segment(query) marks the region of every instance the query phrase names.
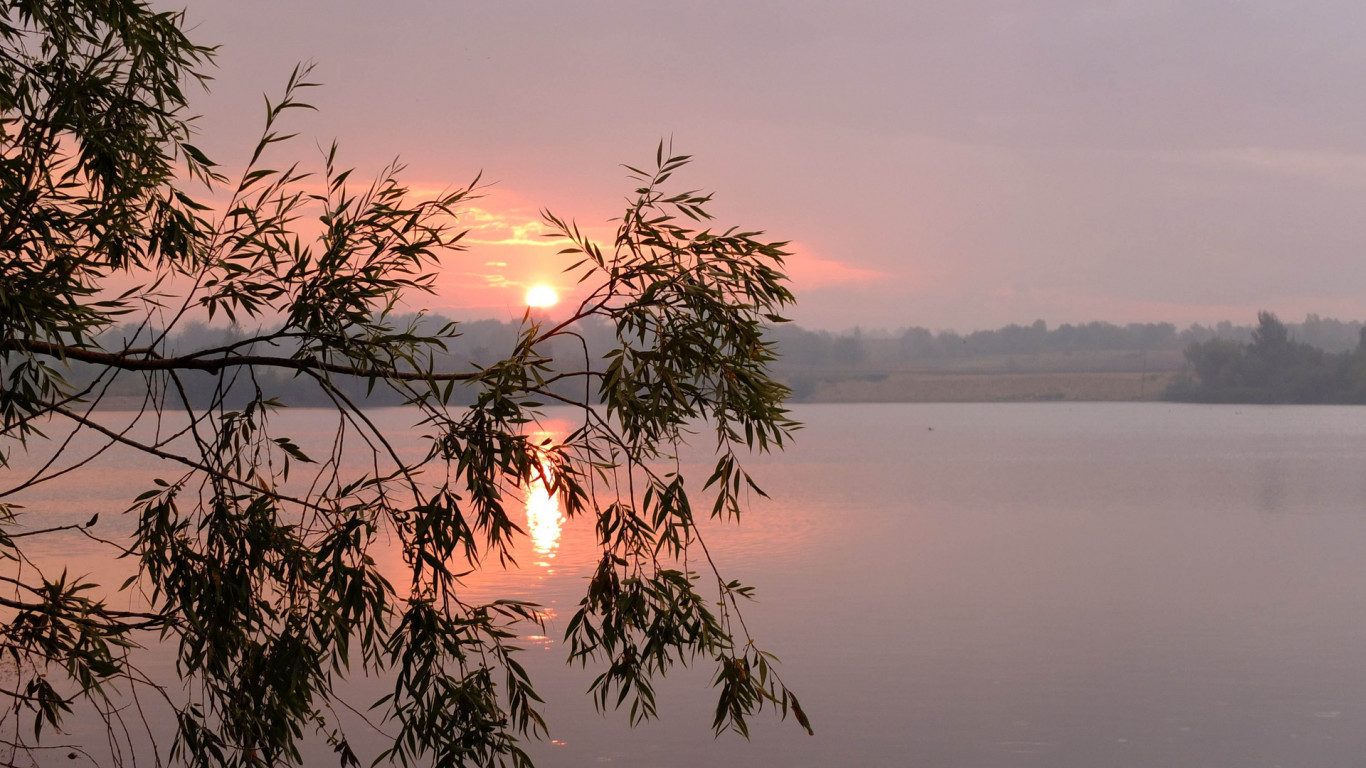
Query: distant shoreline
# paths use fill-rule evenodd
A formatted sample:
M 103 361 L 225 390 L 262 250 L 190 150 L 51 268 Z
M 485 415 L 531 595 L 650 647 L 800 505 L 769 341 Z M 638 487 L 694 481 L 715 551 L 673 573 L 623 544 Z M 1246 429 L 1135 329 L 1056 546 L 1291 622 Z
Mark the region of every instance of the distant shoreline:
M 1033 402 L 1062 401 L 1127 402 L 1160 400 L 1167 387 L 1182 374 L 1184 361 L 1180 351 L 1093 350 L 1095 351 L 963 356 L 947 359 L 822 368 L 778 364 L 777 376 L 794 389 L 794 401 L 817 403 L 893 402 Z
M 1158 401 L 1167 387 L 1179 374 L 1175 372 L 1060 372 L 1038 373 L 910 373 L 905 372 L 817 382 L 812 390 L 796 401 L 806 403 L 829 403 L 1040 402 L 1052 401 L 1075 402 L 1127 402 Z

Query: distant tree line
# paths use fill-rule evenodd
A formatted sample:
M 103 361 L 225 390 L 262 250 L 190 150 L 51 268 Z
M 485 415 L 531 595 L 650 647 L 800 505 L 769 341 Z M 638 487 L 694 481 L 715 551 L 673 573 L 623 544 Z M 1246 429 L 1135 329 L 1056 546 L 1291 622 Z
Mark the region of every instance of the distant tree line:
M 859 329 L 841 334 L 807 330 L 790 325 L 772 329 L 771 334 L 777 340 L 784 362 L 791 365 L 820 366 L 842 366 L 860 362 L 867 358 L 866 337 L 895 343 L 895 358 L 901 362 L 950 358 L 1095 350 L 1136 350 L 1177 349 L 1190 338 L 1190 333 L 1217 334 L 1217 330 L 1198 329 L 1179 334 L 1172 323 L 1129 324 L 1122 326 L 1101 321 L 1077 325 L 1065 324 L 1050 330 L 1042 319 L 1028 325 L 1011 324 L 995 330 L 981 330 L 963 334 L 950 330 L 935 332 L 922 327 L 910 327 L 894 333 L 880 332 L 865 334 Z
M 1089 350 L 1146 350 L 1178 347 L 1180 343 L 1175 325 L 1170 323 L 1130 324 L 1123 326 L 1102 322 L 1092 322 L 1078 325 L 1066 324 L 1050 330 L 1042 319 L 1030 325 L 1011 324 L 996 330 L 981 330 L 962 335 L 950 330 L 935 334 L 924 328 L 915 327 L 904 330 L 899 340 L 902 359 L 1013 354 L 1034 354 L 1052 351 L 1066 352 Z
M 855 370 L 858 366 L 988 356 L 1115 350 L 1144 351 L 1184 349 L 1191 376 L 1178 381 L 1163 395 L 1169 400 L 1203 402 L 1366 402 L 1366 355 L 1361 348 L 1363 324 L 1309 314 L 1301 324 L 1287 324 L 1265 311 L 1256 326 L 1231 324 L 1192 325 L 1179 332 L 1173 323 L 1117 324 L 1102 322 L 1062 325 L 1050 329 L 1043 320 L 966 333 L 911 327 L 894 331 L 853 329 L 843 332 L 805 329 L 789 322 L 767 329 L 768 337 L 778 342 L 779 367 L 792 374 L 807 369 Z M 262 370 L 252 379 L 239 379 L 223 385 L 217 376 L 187 372 L 186 398 L 209 400 L 217 386 L 229 387 L 229 401 L 246 401 L 258 388 L 280 393 L 280 402 L 292 406 L 332 406 L 331 398 L 312 380 L 283 370 Z M 459 332 L 436 361 L 444 372 L 472 371 L 502 358 L 517 344 L 519 321 L 477 320 L 458 323 Z M 227 347 L 255 334 L 253 329 L 188 322 L 169 339 L 171 348 L 181 354 Z M 402 405 L 402 399 L 387 388 L 372 388 L 360 380 L 339 383 L 346 397 L 372 407 Z M 613 347 L 613 331 L 607 324 L 578 324 L 575 338 L 554 340 L 560 344 L 584 345 L 594 355 Z M 158 335 L 157 329 L 127 326 L 109 331 L 128 347 L 144 346 Z M 418 321 L 417 333 L 432 333 L 446 318 L 395 316 L 388 321 L 395 327 Z M 132 379 L 123 379 L 109 395 L 123 395 L 123 402 L 148 394 Z M 72 361 L 68 375 L 76 381 L 94 377 L 95 368 Z M 811 381 L 789 374 L 788 381 L 799 400 L 810 393 Z M 571 350 L 556 349 L 554 359 L 572 359 Z M 474 397 L 456 391 L 452 403 Z M 165 393 L 174 401 L 181 393 Z
M 875 341 L 884 348 L 893 341 L 897 360 L 907 361 L 999 355 L 1106 350 L 1140 351 L 1173 350 L 1216 339 L 1248 344 L 1258 328 L 1226 321 L 1211 325 L 1194 324 L 1179 332 L 1173 323 L 1134 323 L 1123 325 L 1097 321 L 1080 324 L 1065 324 L 1050 329 L 1042 319 L 1028 325 L 1012 324 L 993 330 L 980 330 L 962 334 L 952 330 L 935 332 L 922 327 L 910 327 L 896 331 L 865 331 L 860 328 L 838 333 L 805 329 L 790 323 L 770 329 L 769 336 L 777 341 L 784 365 L 845 367 L 869 359 L 869 342 Z M 1285 325 L 1289 333 L 1300 342 L 1330 352 L 1345 352 L 1355 350 L 1364 324 L 1358 321 L 1346 322 L 1310 313 L 1302 323 Z
M 1341 346 L 1341 335 L 1347 327 L 1356 326 L 1355 345 L 1346 351 L 1330 351 L 1318 345 L 1296 338 L 1297 334 L 1270 312 L 1261 312 L 1247 342 L 1218 337 L 1190 344 L 1185 353 L 1192 374 L 1173 383 L 1164 394 L 1165 399 L 1177 401 L 1223 403 L 1325 403 L 1366 404 L 1366 336 L 1359 323 L 1350 324 L 1320 320 L 1313 314 L 1301 328 L 1313 329 L 1306 335 L 1313 336 L 1314 331 L 1327 334 Z

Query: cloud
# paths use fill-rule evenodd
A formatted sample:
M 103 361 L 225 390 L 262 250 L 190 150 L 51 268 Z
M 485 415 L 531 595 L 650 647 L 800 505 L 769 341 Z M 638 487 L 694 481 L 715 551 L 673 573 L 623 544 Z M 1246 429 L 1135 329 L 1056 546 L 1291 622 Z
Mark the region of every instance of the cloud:
M 491 246 L 552 247 L 560 244 L 552 237 L 546 237 L 552 232 L 546 224 L 523 211 L 496 212 L 486 208 L 470 207 L 463 212 L 461 223 L 469 233 L 464 240 L 465 243 Z
M 1271 148 L 1267 147 L 1243 147 L 1214 150 L 1203 154 L 1206 159 L 1218 165 L 1233 166 L 1281 174 L 1319 179 L 1325 181 L 1358 184 L 1366 183 L 1366 155 L 1333 151 Z

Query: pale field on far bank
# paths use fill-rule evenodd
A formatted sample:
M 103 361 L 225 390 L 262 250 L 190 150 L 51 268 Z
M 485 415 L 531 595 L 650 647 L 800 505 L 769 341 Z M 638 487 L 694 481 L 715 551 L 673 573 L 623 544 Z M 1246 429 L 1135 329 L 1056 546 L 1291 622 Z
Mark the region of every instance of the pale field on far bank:
M 1032 355 L 996 355 L 926 360 L 897 363 L 877 361 L 841 369 L 780 369 L 780 375 L 795 388 L 800 399 L 806 402 L 989 402 L 1030 401 L 1134 401 L 1157 400 L 1172 381 L 1181 375 L 1184 360 L 1180 350 L 1142 351 L 1051 352 Z
M 876 380 L 848 379 L 818 383 L 804 401 L 810 402 L 986 402 L 1009 401 L 1126 401 L 1157 400 L 1162 392 L 1178 374 L 1174 372 L 1146 373 L 1071 373 L 938 374 L 930 373 L 903 373 L 889 374 Z

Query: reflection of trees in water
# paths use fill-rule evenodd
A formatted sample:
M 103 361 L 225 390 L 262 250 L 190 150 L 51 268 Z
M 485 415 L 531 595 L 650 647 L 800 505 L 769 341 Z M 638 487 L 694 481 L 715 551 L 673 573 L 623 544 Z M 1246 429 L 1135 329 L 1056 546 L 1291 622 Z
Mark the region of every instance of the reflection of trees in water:
M 1275 461 L 1260 462 L 1257 471 L 1257 508 L 1259 512 L 1266 514 L 1281 514 L 1286 512 L 1286 501 L 1285 468 L 1283 463 Z

